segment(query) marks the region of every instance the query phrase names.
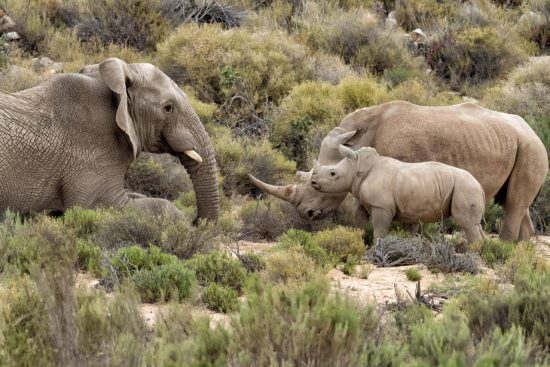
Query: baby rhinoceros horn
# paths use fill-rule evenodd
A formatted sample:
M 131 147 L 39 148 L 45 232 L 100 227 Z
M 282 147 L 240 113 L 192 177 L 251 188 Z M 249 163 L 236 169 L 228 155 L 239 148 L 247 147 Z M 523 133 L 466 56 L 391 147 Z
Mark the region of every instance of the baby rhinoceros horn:
M 358 156 L 358 153 L 355 151 L 343 145 L 339 145 L 339 151 L 346 157 L 353 160 L 357 160 Z
M 258 179 L 253 176 L 254 175 L 248 174 L 250 180 L 259 188 L 266 193 L 281 199 L 293 203 L 296 191 L 296 184 L 291 184 L 284 186 L 277 186 L 265 183 Z

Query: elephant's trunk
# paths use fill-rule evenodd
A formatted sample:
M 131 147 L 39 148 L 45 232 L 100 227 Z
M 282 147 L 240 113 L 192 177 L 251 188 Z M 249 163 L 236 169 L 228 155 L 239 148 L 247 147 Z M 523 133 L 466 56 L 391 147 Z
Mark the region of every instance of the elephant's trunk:
M 185 149 L 176 149 L 178 157 L 186 169 L 192 180 L 196 198 L 198 218 L 202 218 L 216 220 L 219 214 L 219 196 L 217 188 L 217 172 L 215 156 L 213 147 L 209 137 L 199 119 L 193 112 L 188 116 L 184 117 L 184 123 L 186 128 L 190 133 L 195 142 L 195 146 L 186 148 L 191 148 L 199 154 L 202 161 L 202 163 L 184 153 Z M 173 149 L 175 147 L 169 142 Z

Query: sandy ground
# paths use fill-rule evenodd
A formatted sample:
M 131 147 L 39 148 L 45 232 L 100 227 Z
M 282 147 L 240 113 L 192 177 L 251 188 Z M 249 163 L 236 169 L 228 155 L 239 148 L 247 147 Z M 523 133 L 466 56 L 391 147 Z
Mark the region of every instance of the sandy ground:
M 418 268 L 422 277 L 420 283 L 422 293 L 431 285 L 445 281 L 445 275 L 439 274 L 433 274 L 423 265 L 406 266 L 382 268 L 372 267 L 367 279 L 363 279 L 357 276 L 348 276 L 336 269 L 329 270 L 328 276 L 331 282 L 333 292 L 341 292 L 345 293 L 362 305 L 374 303 L 379 306 L 394 303 L 398 301 L 408 301 L 415 296 L 416 282 L 408 280 L 405 274 L 406 270 L 414 266 Z M 167 304 L 150 304 L 146 303 L 139 306 L 147 326 L 151 328 L 160 321 L 169 308 Z M 251 252 L 267 255 L 276 242 L 263 242 L 239 241 L 238 244 L 232 244 L 225 246 L 230 250 L 244 253 Z M 209 316 L 211 327 L 219 324 L 227 326 L 230 322 L 230 316 L 214 312 L 202 307 L 197 307 L 192 310 L 198 316 Z M 536 236 L 531 239 L 536 247 L 536 251 L 550 262 L 550 236 Z M 88 274 L 78 273 L 76 279 L 76 287 L 83 287 L 94 288 L 99 286 L 99 281 Z M 484 276 L 495 277 L 494 270 L 486 268 L 483 271 Z M 355 273 L 360 274 L 360 269 Z

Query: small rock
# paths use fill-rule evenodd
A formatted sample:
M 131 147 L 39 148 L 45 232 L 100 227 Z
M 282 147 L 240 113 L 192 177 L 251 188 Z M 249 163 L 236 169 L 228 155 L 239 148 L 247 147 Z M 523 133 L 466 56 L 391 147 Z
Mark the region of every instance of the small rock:
M 33 58 L 31 61 L 34 72 L 45 74 L 52 74 L 59 73 L 63 72 L 64 63 L 55 62 L 47 57 L 41 57 L 37 58 Z
M 12 32 L 8 32 L 3 34 L 3 38 L 8 41 L 15 41 L 20 39 L 20 37 L 18 33 L 14 31 Z

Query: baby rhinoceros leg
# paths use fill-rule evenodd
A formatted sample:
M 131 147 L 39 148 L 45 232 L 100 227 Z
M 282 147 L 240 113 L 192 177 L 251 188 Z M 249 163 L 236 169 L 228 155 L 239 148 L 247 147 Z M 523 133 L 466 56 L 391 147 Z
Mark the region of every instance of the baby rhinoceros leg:
M 485 204 L 483 188 L 469 173 L 466 177 L 455 177 L 455 184 L 452 196 L 451 209 L 451 215 L 459 226 L 463 229 L 468 243 L 480 241 L 484 236 L 481 222 L 485 208 Z
M 374 207 L 371 210 L 372 221 L 373 227 L 373 236 L 375 240 L 381 238 L 385 237 L 389 229 L 393 219 L 395 215 L 395 212 L 389 209 Z

